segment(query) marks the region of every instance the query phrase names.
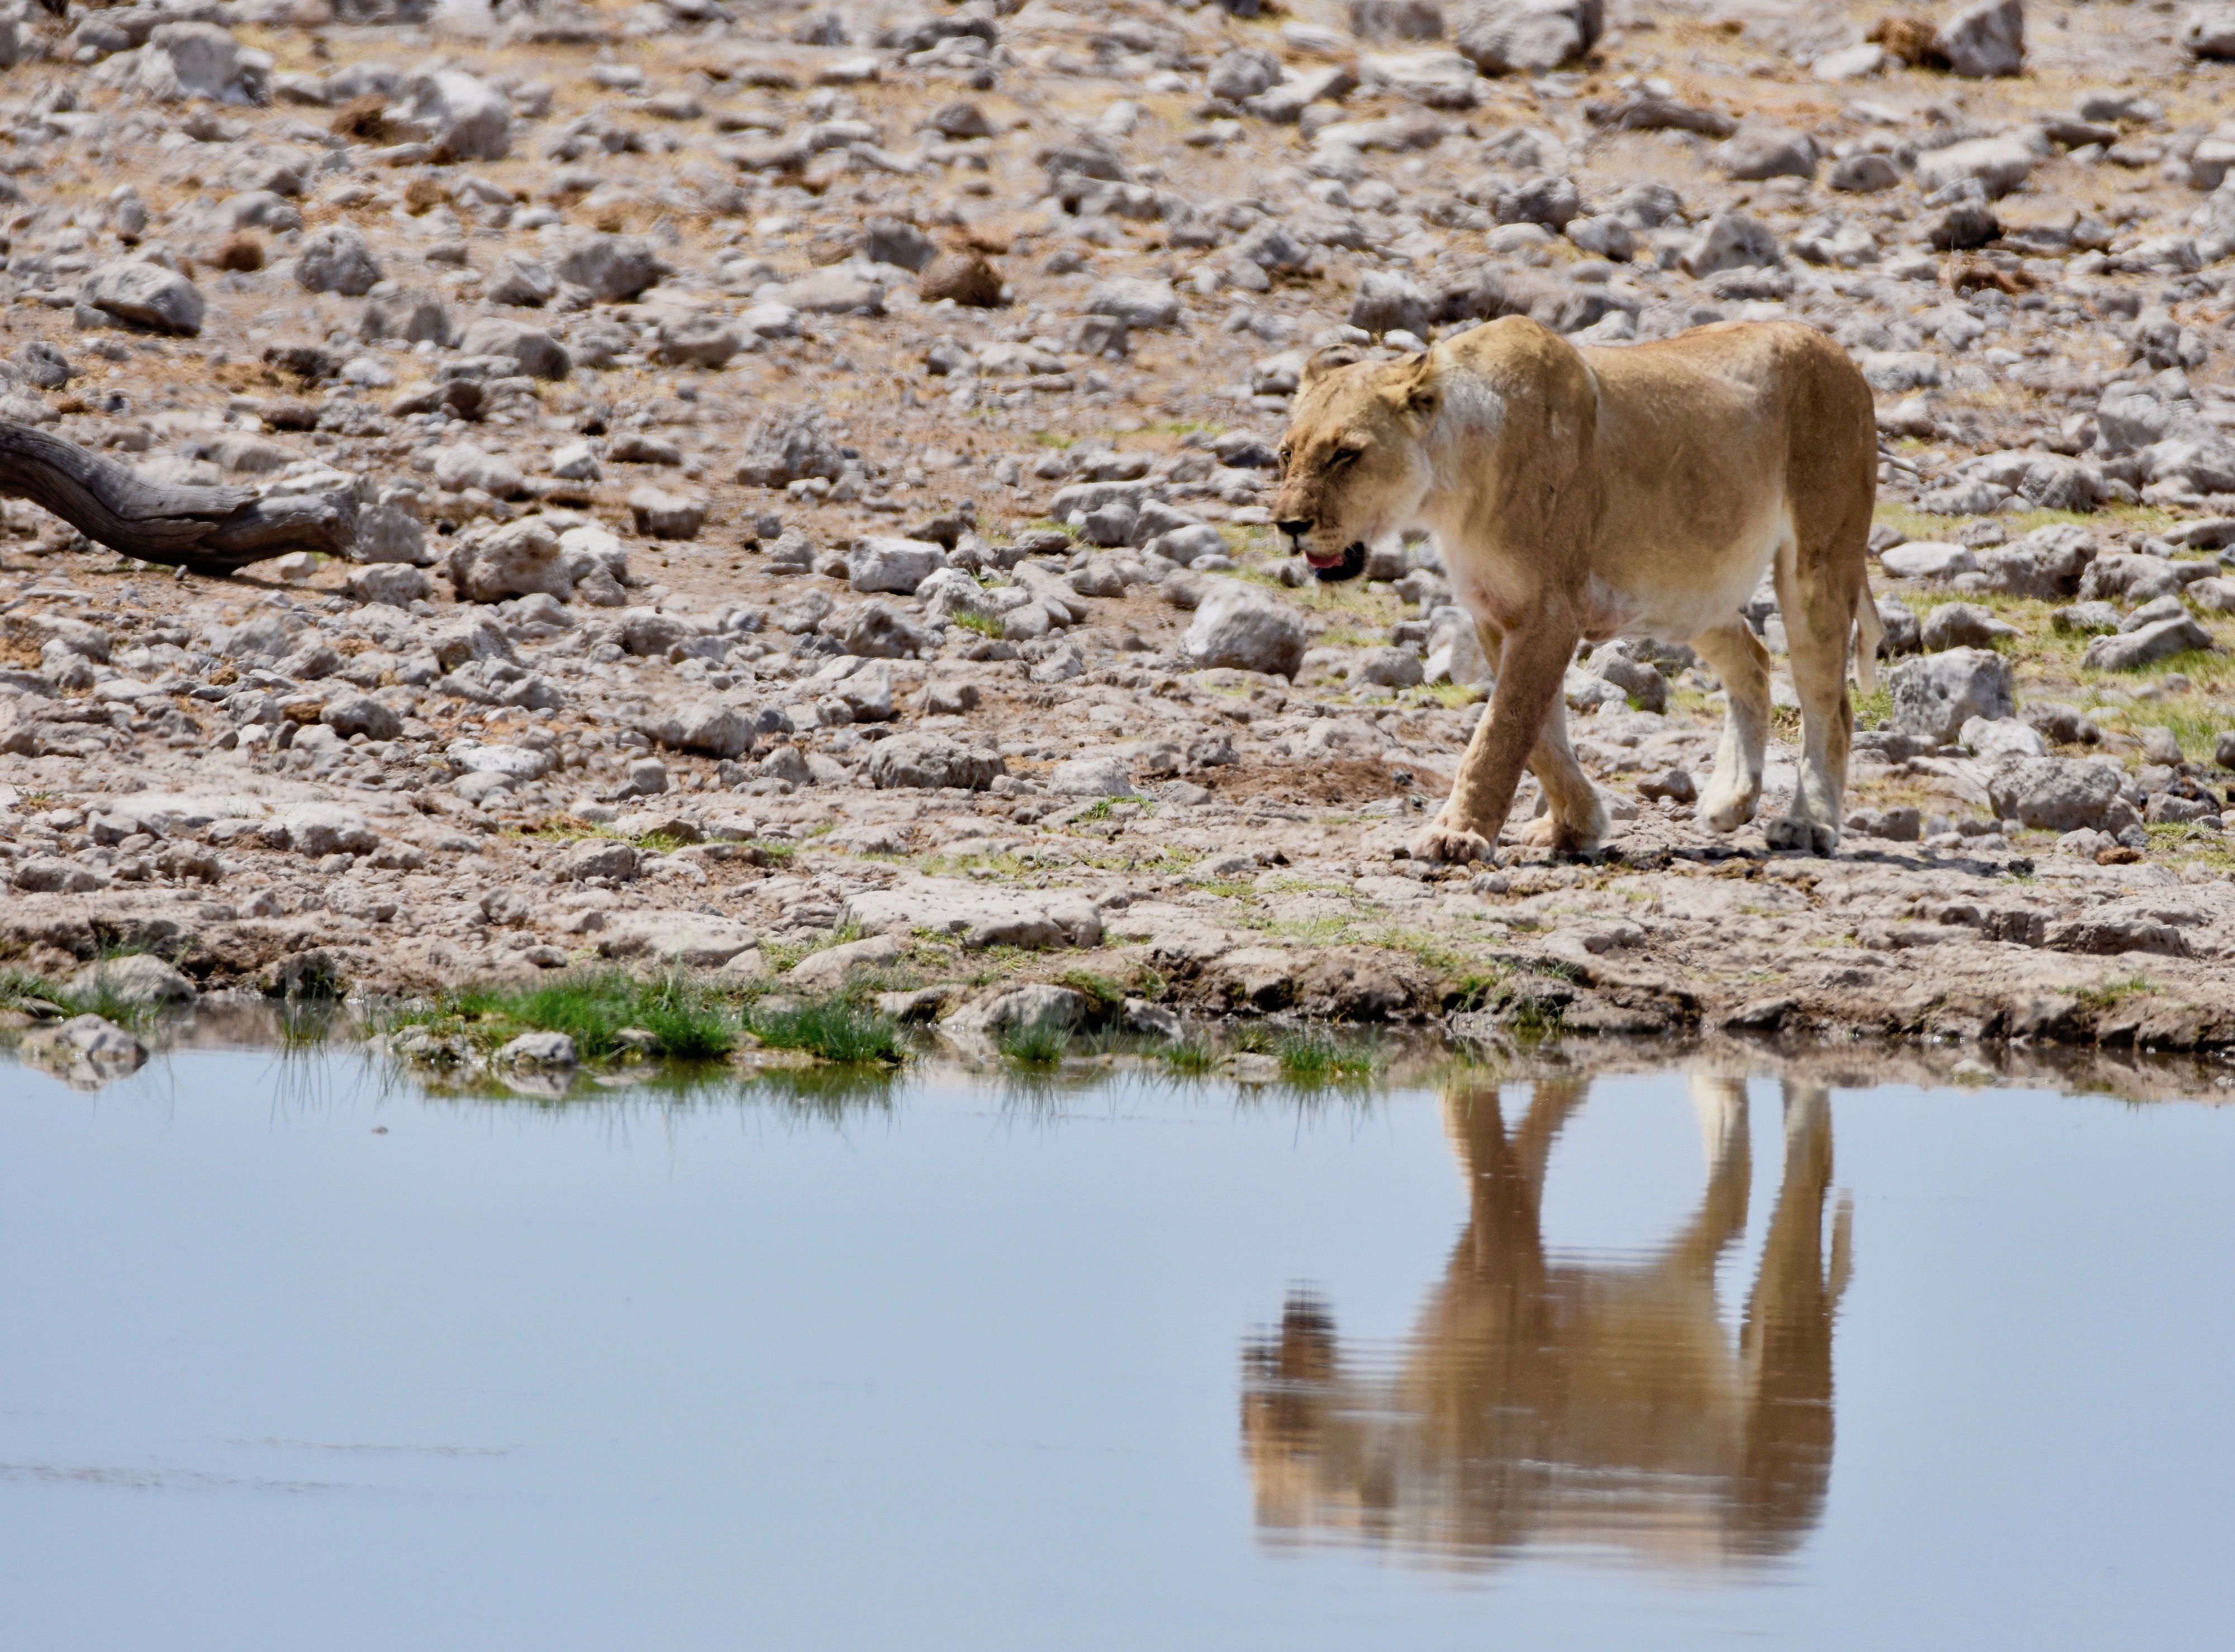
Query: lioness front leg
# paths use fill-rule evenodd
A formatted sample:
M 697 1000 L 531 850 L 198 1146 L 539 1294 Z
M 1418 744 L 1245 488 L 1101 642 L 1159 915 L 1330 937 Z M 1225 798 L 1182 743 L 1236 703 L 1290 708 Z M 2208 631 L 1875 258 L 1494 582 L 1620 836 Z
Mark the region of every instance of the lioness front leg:
M 1579 633 L 1571 626 L 1543 621 L 1529 634 L 1509 636 L 1502 653 L 1491 709 L 1480 720 L 1461 762 L 1452 793 L 1433 823 L 1412 842 L 1412 858 L 1427 861 L 1496 862 L 1495 843 L 1511 806 L 1520 775 L 1544 738 L 1547 718 L 1558 701 L 1565 669 Z
M 1696 819 L 1714 831 L 1729 832 L 1754 817 L 1761 792 L 1763 757 L 1771 712 L 1768 652 L 1741 618 L 1727 625 L 1693 638 L 1691 644 L 1721 680 L 1727 701 L 1725 727 L 1713 777 L 1696 805 Z

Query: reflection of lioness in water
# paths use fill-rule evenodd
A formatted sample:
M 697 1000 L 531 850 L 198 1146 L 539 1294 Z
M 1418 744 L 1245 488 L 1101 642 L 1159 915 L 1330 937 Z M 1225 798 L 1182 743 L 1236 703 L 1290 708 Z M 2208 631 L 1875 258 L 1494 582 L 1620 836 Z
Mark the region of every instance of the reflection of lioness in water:
M 1338 364 L 1338 351 L 1314 356 L 1294 407 L 1275 520 L 1324 578 L 1362 569 L 1365 542 L 1416 528 L 1436 534 L 1458 599 L 1477 622 L 1498 685 L 1441 813 L 1412 848 L 1420 859 L 1491 860 L 1524 764 L 1543 784 L 1549 811 L 1521 835 L 1537 846 L 1587 850 L 1604 835 L 1608 813 L 1568 745 L 1562 682 L 1579 642 L 1631 633 L 1690 643 L 1720 676 L 1729 697 L 1726 733 L 1697 818 L 1725 832 L 1754 817 L 1771 707 L 1767 655 L 1741 613 L 1766 570 L 1773 575 L 1805 727 L 1801 773 L 1787 816 L 1767 826 L 1771 845 L 1828 852 L 1838 839 L 1852 724 L 1845 688 L 1850 633 L 1860 620 L 1859 675 L 1867 692 L 1880 627 L 1865 586 L 1878 456 L 1871 393 L 1846 354 L 1823 335 L 1799 324 L 1734 324 L 1700 328 L 1660 344 L 1581 351 L 1534 322 L 1510 317 L 1391 364 Z
M 1308 1297 L 1291 1301 L 1279 1334 L 1248 1353 L 1242 1424 L 1261 1526 L 1275 1530 L 1344 1529 L 1411 1547 L 1481 1554 L 1539 1538 L 1614 1544 L 1672 1558 L 1786 1552 L 1812 1529 L 1828 1481 L 1832 1445 L 1832 1320 L 1845 1271 L 1846 1210 L 1839 1212 L 1827 1270 L 1821 1231 L 1832 1169 L 1831 1118 L 1823 1092 L 1787 1092 L 1786 1164 L 1759 1273 L 1735 1339 L 1719 1318 L 1714 1285 L 1717 1261 L 1746 1231 L 1751 1165 L 1742 1085 L 1711 1079 L 1694 1084 L 1714 1161 L 1698 1215 L 1661 1253 L 1631 1266 L 1550 1259 L 1544 1251 L 1538 1217 L 1544 1168 L 1555 1138 L 1587 1093 L 1583 1082 L 1540 1083 L 1519 1125 L 1507 1131 L 1494 1085 L 1448 1095 L 1445 1118 L 1472 1196 L 1471 1219 L 1394 1369 L 1347 1364 L 1325 1308 Z

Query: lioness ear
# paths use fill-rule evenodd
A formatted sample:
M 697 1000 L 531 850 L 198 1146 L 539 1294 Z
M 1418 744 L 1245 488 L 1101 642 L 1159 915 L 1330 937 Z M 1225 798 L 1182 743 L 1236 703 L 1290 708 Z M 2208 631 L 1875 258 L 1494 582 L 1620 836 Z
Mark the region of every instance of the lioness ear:
M 1441 401 L 1439 379 L 1433 369 L 1429 351 L 1414 353 L 1394 364 L 1393 370 L 1399 376 L 1393 397 L 1405 412 L 1422 420 L 1432 418 Z
M 1356 350 L 1349 345 L 1338 344 L 1323 347 L 1313 352 L 1305 364 L 1301 377 L 1301 385 L 1307 388 L 1326 376 L 1343 367 L 1355 364 L 1360 358 Z

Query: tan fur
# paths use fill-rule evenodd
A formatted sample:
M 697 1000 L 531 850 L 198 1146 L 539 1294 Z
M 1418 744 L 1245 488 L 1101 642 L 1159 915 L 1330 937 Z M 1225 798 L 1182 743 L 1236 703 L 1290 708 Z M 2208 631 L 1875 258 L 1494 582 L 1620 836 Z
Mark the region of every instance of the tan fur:
M 1295 405 L 1275 518 L 1316 566 L 1334 566 L 1350 545 L 1419 528 L 1437 535 L 1458 600 L 1477 621 L 1498 685 L 1442 812 L 1413 848 L 1420 858 L 1490 861 L 1524 764 L 1538 777 L 1550 806 L 1523 841 L 1576 852 L 1593 848 L 1606 831 L 1606 808 L 1568 749 L 1562 682 L 1578 644 L 1630 633 L 1689 642 L 1722 680 L 1730 705 L 1722 749 L 1698 815 L 1717 830 L 1731 830 L 1755 815 L 1770 710 L 1767 652 L 1743 620 L 1742 606 L 1766 572 L 1774 579 L 1805 726 L 1801 777 L 1787 816 L 1768 825 L 1771 844 L 1828 852 L 1838 841 L 1852 718 L 1845 688 L 1851 639 L 1860 630 L 1862 680 L 1867 689 L 1879 632 L 1865 566 L 1877 474 L 1871 394 L 1846 354 L 1816 330 L 1790 323 L 1719 324 L 1657 344 L 1582 351 L 1533 321 L 1509 317 L 1391 364 L 1313 360 Z

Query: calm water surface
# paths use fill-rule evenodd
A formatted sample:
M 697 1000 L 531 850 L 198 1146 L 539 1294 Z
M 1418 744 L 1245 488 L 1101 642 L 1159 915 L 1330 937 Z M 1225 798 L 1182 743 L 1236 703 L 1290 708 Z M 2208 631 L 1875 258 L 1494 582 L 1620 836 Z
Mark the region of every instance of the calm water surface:
M 1450 1085 L 1313 1102 L 1125 1076 L 1055 1092 L 936 1072 L 850 1102 L 752 1090 L 679 1105 L 632 1092 L 561 1106 L 425 1098 L 343 1057 L 284 1066 L 266 1052 L 191 1052 L 93 1095 L 0 1065 L 0 1636 L 23 1649 L 972 1649 L 1655 1647 L 2219 1648 L 2227 1644 L 2235 1521 L 2235 1111 L 2005 1092 L 1823 1091 L 1734 1072 Z

